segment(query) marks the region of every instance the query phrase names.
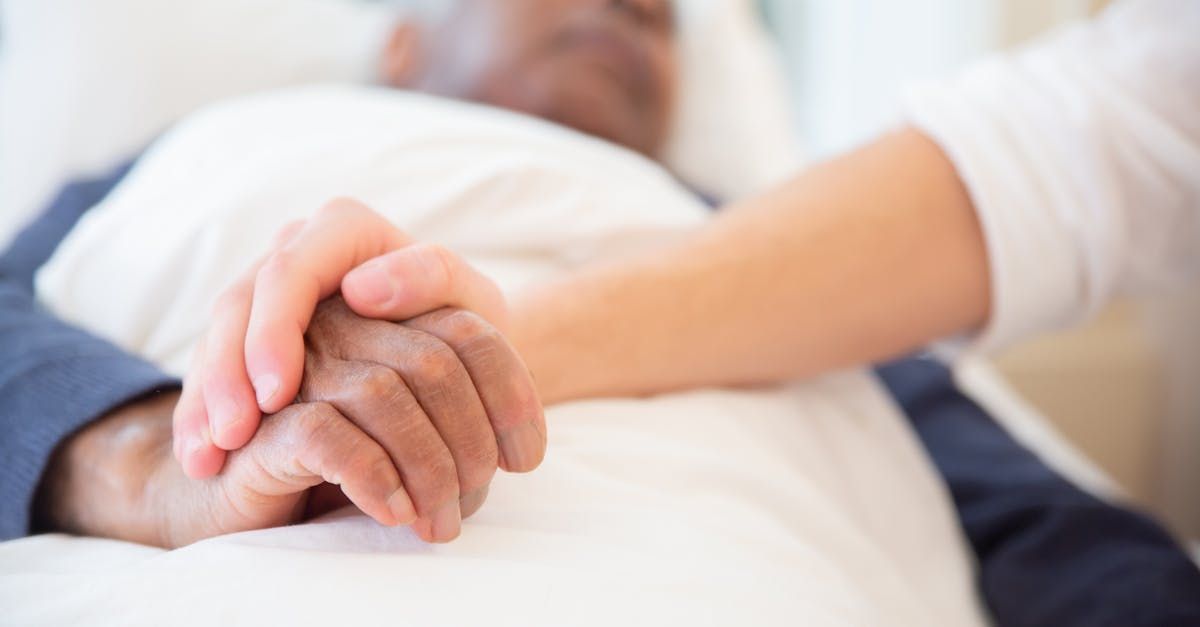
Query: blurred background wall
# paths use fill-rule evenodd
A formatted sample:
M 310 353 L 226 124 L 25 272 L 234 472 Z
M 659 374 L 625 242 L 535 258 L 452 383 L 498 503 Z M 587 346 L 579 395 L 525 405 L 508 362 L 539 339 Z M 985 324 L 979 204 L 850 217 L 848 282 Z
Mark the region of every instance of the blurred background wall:
M 1118 302 L 1086 328 L 1028 342 L 1001 355 L 995 360 L 1005 376 L 1067 436 L 1119 481 L 1134 500 L 1166 517 L 1180 535 L 1200 539 L 1200 285 L 1191 292 L 1147 301 Z M 1066 22 L 1102 11 L 1103 0 L 759 0 L 771 28 L 778 37 L 791 78 L 801 139 L 809 158 L 821 158 L 852 147 L 898 119 L 899 102 L 906 84 L 949 76 L 976 57 L 1020 44 Z

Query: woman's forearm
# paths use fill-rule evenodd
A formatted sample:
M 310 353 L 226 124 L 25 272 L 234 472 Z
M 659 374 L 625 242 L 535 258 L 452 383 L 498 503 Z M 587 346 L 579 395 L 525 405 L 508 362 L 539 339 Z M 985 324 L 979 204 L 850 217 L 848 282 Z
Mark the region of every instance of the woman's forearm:
M 949 160 L 933 142 L 916 131 L 905 128 L 843 157 L 813 168 L 771 192 L 724 210 L 714 221 L 664 250 L 596 267 L 525 294 L 514 304 L 514 340 L 532 369 L 547 403 L 598 395 L 644 394 L 705 385 L 733 385 L 778 382 L 886 358 L 940 338 L 981 327 L 989 312 L 989 278 L 985 245 L 970 199 Z

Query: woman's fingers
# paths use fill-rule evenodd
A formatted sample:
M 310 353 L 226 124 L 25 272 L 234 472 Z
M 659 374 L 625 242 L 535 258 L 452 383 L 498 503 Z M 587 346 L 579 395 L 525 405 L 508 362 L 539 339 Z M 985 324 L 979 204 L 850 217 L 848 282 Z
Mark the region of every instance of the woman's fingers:
M 361 316 L 377 319 L 405 320 L 442 307 L 456 307 L 474 311 L 502 330 L 507 328 L 507 307 L 503 295 L 493 282 L 479 273 L 456 254 L 436 244 L 414 244 L 371 260 L 347 274 L 341 284 L 343 296 L 351 308 Z
M 209 331 L 207 355 L 198 373 L 203 382 L 204 398 L 213 443 L 224 450 L 236 450 L 246 444 L 257 430 L 261 416 L 254 391 L 248 380 L 244 360 L 245 334 L 250 315 L 253 284 L 252 275 L 238 280 L 223 293 L 214 309 Z
M 197 346 L 192 360 L 193 366 L 189 375 L 185 380 L 182 392 L 173 414 L 173 452 L 188 476 L 197 479 L 209 477 L 219 472 L 226 459 L 226 452 L 213 444 L 208 425 L 209 421 L 205 405 L 201 380 L 199 376 L 200 366 L 205 361 L 205 352 L 204 341 Z
M 461 512 L 459 504 L 459 481 L 453 456 L 430 419 L 398 373 L 384 366 L 362 362 L 335 361 L 328 357 L 311 370 L 320 370 L 305 377 L 304 399 L 328 403 L 350 420 L 385 451 L 399 472 L 404 486 L 416 511 L 415 531 L 425 540 L 431 542 L 447 542 L 459 536 L 461 525 Z
M 244 349 L 246 370 L 260 409 L 268 413 L 280 410 L 292 401 L 298 393 L 304 360 L 304 334 L 317 303 L 335 292 L 347 272 L 371 259 L 410 243 L 408 238 L 391 224 L 365 206 L 353 200 L 339 199 L 329 203 L 288 242 L 268 257 L 256 276 Z
M 253 389 L 248 382 L 243 359 L 246 327 L 250 311 L 254 277 L 263 260 L 260 260 L 222 293 L 213 310 L 210 328 L 194 355 L 188 374 L 188 379 L 174 426 L 175 455 L 194 478 L 203 478 L 219 472 L 225 456 L 209 450 L 214 447 L 226 450 L 234 450 L 244 445 L 256 430 L 261 416 L 254 398 Z M 275 237 L 271 245 L 272 251 L 290 240 L 304 224 L 298 221 L 285 226 Z
M 510 472 L 527 472 L 536 468 L 544 458 L 547 440 L 544 413 L 531 375 L 516 351 L 495 327 L 473 312 L 459 309 L 441 309 L 407 321 L 404 326 L 432 335 L 450 347 L 465 367 L 483 404 L 499 446 L 501 467 Z

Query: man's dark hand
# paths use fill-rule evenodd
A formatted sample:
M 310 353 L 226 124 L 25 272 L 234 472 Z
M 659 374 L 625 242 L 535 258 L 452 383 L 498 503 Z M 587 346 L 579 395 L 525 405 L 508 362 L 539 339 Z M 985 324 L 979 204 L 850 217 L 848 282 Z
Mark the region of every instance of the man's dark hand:
M 219 534 L 290 524 L 340 502 L 331 486 L 339 486 L 344 497 L 384 525 L 410 524 L 427 541 L 447 541 L 458 536 L 461 516 L 470 515 L 481 505 L 498 462 L 511 471 L 531 470 L 540 463 L 545 449 L 544 419 L 526 369 L 511 347 L 484 320 L 461 310 L 443 309 L 400 324 L 361 319 L 336 298 L 319 305 L 306 340 L 307 357 L 300 402 L 266 418 L 249 445 L 230 454 L 224 473 L 201 482 L 187 478 L 171 452 L 171 415 L 180 395 L 170 393 L 138 402 L 95 423 L 68 440 L 49 466 L 39 498 L 39 518 L 52 529 L 174 547 Z
M 482 504 L 497 466 L 514 473 L 536 469 L 544 456 L 546 441 L 544 417 L 529 372 L 516 352 L 493 326 L 472 311 L 444 308 L 399 324 L 360 318 L 339 297 L 319 304 L 306 336 L 306 364 L 300 397 L 305 402 L 329 403 L 383 449 L 393 463 L 419 517 L 414 529 L 427 541 L 445 541 L 457 536 L 460 519 L 472 513 Z

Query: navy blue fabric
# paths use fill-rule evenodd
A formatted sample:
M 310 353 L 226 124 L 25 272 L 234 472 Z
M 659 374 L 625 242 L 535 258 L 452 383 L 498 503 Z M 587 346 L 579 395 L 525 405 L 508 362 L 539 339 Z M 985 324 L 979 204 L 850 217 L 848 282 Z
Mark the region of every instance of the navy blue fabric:
M 7 464 L 0 478 L 0 540 L 20 537 L 31 532 L 33 501 L 45 467 L 59 443 L 86 424 L 136 398 L 178 386 L 178 382 L 154 366 L 76 328 L 66 325 L 38 306 L 32 294 L 33 276 L 84 212 L 103 198 L 128 170 L 127 164 L 100 179 L 67 186 L 35 222 L 23 231 L 0 259 L 0 458 Z
M 949 369 L 934 360 L 912 358 L 881 366 L 876 372 L 910 420 L 919 437 L 950 490 L 962 527 L 977 557 L 979 591 L 999 626 L 1103 627 L 1176 626 L 1200 625 L 1200 571 L 1167 533 L 1151 519 L 1135 511 L 1107 504 L 1056 474 L 1035 455 L 1018 443 L 979 406 L 958 390 Z
M 83 214 L 102 200 L 132 169 L 134 162 L 130 161 L 97 178 L 70 183 L 66 185 L 37 218 L 22 230 L 0 259 L 0 276 L 12 285 L 18 285 L 32 292 L 34 277 L 38 269 L 46 262 Z

